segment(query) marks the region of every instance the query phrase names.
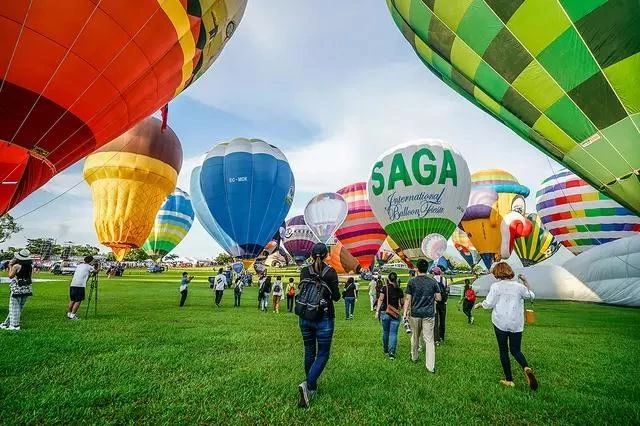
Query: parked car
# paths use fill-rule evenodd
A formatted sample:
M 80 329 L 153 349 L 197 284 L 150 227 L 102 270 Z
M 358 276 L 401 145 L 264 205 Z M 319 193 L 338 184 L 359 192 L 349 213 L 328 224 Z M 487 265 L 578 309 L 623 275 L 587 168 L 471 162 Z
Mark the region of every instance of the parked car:
M 64 262 L 57 262 L 52 265 L 51 272 L 55 275 L 72 275 L 76 272 L 77 265 L 76 263 Z
M 401 262 L 396 262 L 398 263 L 388 263 L 382 266 L 381 270 L 385 272 L 389 272 L 393 270 L 400 269 L 407 270 L 409 269 L 406 264 Z

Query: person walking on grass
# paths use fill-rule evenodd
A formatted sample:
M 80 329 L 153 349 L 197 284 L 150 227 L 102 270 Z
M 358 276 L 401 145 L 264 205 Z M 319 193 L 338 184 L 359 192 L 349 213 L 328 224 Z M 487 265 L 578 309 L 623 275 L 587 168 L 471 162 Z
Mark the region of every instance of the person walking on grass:
M 536 296 L 530 289 L 526 277 L 520 273 L 518 277 L 522 284 L 513 280 L 515 274 L 510 266 L 505 262 L 499 262 L 493 268 L 493 276 L 499 280 L 492 284 L 488 294 L 484 301 L 475 305 L 475 309 L 481 308 L 492 309 L 492 321 L 498 345 L 501 364 L 505 375 L 504 379 L 500 380 L 500 384 L 506 387 L 514 387 L 509 352 L 523 369 L 526 380 L 531 390 L 537 390 L 538 382 L 532 370 L 528 365 L 525 357 L 521 351 L 522 334 L 524 329 L 524 299 L 532 299 Z
M 463 313 L 467 316 L 468 320 L 468 324 L 474 324 L 474 317 L 472 316 L 472 312 L 476 299 L 476 294 L 471 285 L 469 279 L 465 279 L 465 284 L 464 289 L 461 295 L 461 298 L 459 303 L 462 307 Z M 461 310 L 459 305 L 458 310 Z
M 227 284 L 227 279 L 222 268 L 220 268 L 217 275 L 216 275 L 214 280 L 215 302 L 216 306 L 219 307 L 223 296 L 224 290 Z
M 398 328 L 400 324 L 400 310 L 403 303 L 404 296 L 398 282 L 397 275 L 395 272 L 391 272 L 388 276 L 386 285 L 382 289 L 377 304 L 377 308 L 375 317 L 381 321 L 382 325 L 382 339 L 383 353 L 388 356 L 390 360 L 394 360 L 396 352 Z
M 441 296 L 441 300 L 436 302 L 436 311 L 434 331 L 434 338 L 437 345 L 444 343 L 446 323 L 446 309 L 449 293 L 449 288 L 446 277 L 443 276 L 440 268 L 436 266 L 432 271 L 434 280 L 437 282 L 439 291 Z
M 311 256 L 314 262 L 301 270 L 300 277 L 299 291 L 295 310 L 299 318 L 299 324 L 304 346 L 304 365 L 306 380 L 298 385 L 299 395 L 298 407 L 305 408 L 309 407 L 310 401 L 316 394 L 318 387 L 318 380 L 329 359 L 334 329 L 335 315 L 334 303 L 340 299 L 338 284 L 338 276 L 335 270 L 324 262 L 329 250 L 324 243 L 316 243 L 312 249 Z
M 404 304 L 404 318 L 410 318 L 410 326 L 412 331 L 411 346 L 411 359 L 414 363 L 418 361 L 418 351 L 421 338 L 425 343 L 425 365 L 427 370 L 432 373 L 435 373 L 435 346 L 434 342 L 435 302 L 440 301 L 441 297 L 437 282 L 432 278 L 426 275 L 429 265 L 425 259 L 420 259 L 417 263 L 418 272 L 416 276 L 410 279 L 408 282 Z
M 190 282 L 195 278 L 192 276 L 189 277 L 187 272 L 183 272 L 182 275 L 180 287 L 180 291 L 179 289 L 181 295 L 179 305 L 181 307 L 183 307 L 186 301 L 188 293 L 188 286 Z
M 14 258 L 10 261 L 9 266 L 8 278 L 10 279 L 9 306 L 9 312 L 4 322 L 0 324 L 0 329 L 15 331 L 20 331 L 20 324 L 21 314 L 26 303 L 28 297 L 32 295 L 32 273 L 33 265 L 30 252 L 26 249 L 23 249 L 14 254 Z
M 377 298 L 378 296 L 376 288 L 377 286 L 377 276 L 374 276 L 370 282 L 368 286 L 368 293 L 370 304 L 370 309 L 372 313 L 375 310 Z
M 349 277 L 345 285 L 345 289 L 343 293 L 343 297 L 345 304 L 345 316 L 346 320 L 353 320 L 354 316 L 355 303 L 357 299 L 357 293 L 358 291 L 357 286 L 353 277 Z
M 287 310 L 292 313 L 294 306 L 295 296 L 296 290 L 294 282 L 294 278 L 289 278 L 289 282 L 288 282 L 286 290 L 287 302 Z
M 81 303 L 85 298 L 85 291 L 87 282 L 91 276 L 97 272 L 97 267 L 93 264 L 94 260 L 93 256 L 86 256 L 83 260 L 83 262 L 77 265 L 70 283 L 70 301 L 68 305 L 68 309 L 66 315 L 69 320 L 79 320 L 76 314 L 79 308 Z
M 235 281 L 234 292 L 234 307 L 240 307 L 241 296 L 243 291 L 243 277 L 240 275 L 238 275 Z
M 267 312 L 268 308 L 268 303 L 269 295 L 271 292 L 271 276 L 265 276 L 258 290 L 259 304 L 260 311 Z
M 284 293 L 283 289 L 283 285 L 282 281 L 281 276 L 277 276 L 273 286 L 272 292 L 273 310 L 274 313 L 279 313 L 280 302 Z

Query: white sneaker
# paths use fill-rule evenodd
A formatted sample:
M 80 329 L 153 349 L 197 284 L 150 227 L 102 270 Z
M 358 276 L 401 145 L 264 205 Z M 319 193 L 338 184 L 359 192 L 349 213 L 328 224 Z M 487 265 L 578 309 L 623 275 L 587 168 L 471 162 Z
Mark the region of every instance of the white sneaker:
M 300 384 L 298 388 L 299 392 L 299 401 L 298 406 L 301 408 L 308 408 L 309 406 L 309 392 L 308 390 L 306 381 L 301 383 Z
M 6 330 L 7 328 L 8 330 L 8 325 L 4 323 L 0 323 L 0 329 Z
M 77 315 L 72 315 L 74 316 L 70 317 L 70 319 L 76 321 L 80 320 L 79 316 L 78 318 Z
M 9 326 L 7 329 L 11 331 L 20 331 L 20 326 Z

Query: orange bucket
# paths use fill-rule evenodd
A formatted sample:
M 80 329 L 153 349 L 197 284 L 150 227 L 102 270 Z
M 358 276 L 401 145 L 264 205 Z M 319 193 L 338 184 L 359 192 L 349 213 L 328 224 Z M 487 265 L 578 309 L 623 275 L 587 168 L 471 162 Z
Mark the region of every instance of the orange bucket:
M 525 312 L 525 319 L 527 324 L 534 324 L 536 321 L 536 316 L 535 312 L 531 309 L 526 309 Z

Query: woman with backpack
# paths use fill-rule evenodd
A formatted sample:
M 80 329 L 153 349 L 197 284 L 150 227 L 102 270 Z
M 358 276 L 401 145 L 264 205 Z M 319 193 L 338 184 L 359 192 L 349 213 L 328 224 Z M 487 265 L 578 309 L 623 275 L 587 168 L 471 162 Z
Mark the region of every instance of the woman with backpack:
M 273 286 L 272 294 L 273 308 L 273 313 L 279 313 L 280 302 L 284 293 L 283 288 L 283 284 L 281 278 L 281 276 L 277 276 L 275 282 Z
M 28 297 L 32 295 L 32 269 L 33 271 L 31 255 L 28 249 L 23 249 L 13 255 L 14 257 L 9 264 L 9 269 L 8 276 L 10 280 L 9 312 L 7 317 L 4 322 L 0 324 L 0 329 L 4 329 L 12 331 L 20 331 L 20 320 L 21 314 Z
M 308 409 L 310 401 L 315 395 L 317 391 L 317 382 L 328 361 L 333 336 L 335 317 L 334 303 L 340 299 L 338 284 L 338 276 L 335 270 L 324 262 L 328 254 L 328 250 L 325 244 L 317 242 L 312 249 L 311 254 L 314 263 L 301 269 L 298 299 L 296 303 L 295 311 L 299 318 L 299 324 L 304 346 L 304 364 L 306 379 L 298 386 L 299 394 L 299 407 Z
M 295 294 L 296 290 L 294 283 L 294 278 L 289 278 L 289 280 L 286 291 L 287 299 L 287 311 L 292 312 L 293 310 L 295 298 Z
M 343 297 L 345 304 L 345 310 L 346 320 L 352 320 L 354 317 L 355 302 L 357 299 L 357 286 L 353 277 L 349 277 L 345 285 L 345 289 L 343 293 Z
M 260 309 L 264 312 L 267 312 L 269 295 L 271 291 L 271 277 L 267 275 L 264 279 L 260 285 L 258 293 Z
M 474 324 L 474 317 L 472 316 L 472 312 L 476 299 L 476 294 L 471 285 L 469 279 L 465 279 L 465 284 L 463 292 L 461 296 L 460 304 L 462 305 L 462 309 L 463 313 L 467 316 L 468 320 L 468 324 Z
M 398 283 L 396 272 L 391 272 L 387 279 L 387 284 L 381 290 L 378 301 L 375 317 L 381 321 L 382 325 L 382 339 L 383 353 L 388 356 L 390 360 L 394 360 L 397 346 L 397 338 L 398 328 L 400 324 L 400 309 L 404 302 L 404 295 Z

